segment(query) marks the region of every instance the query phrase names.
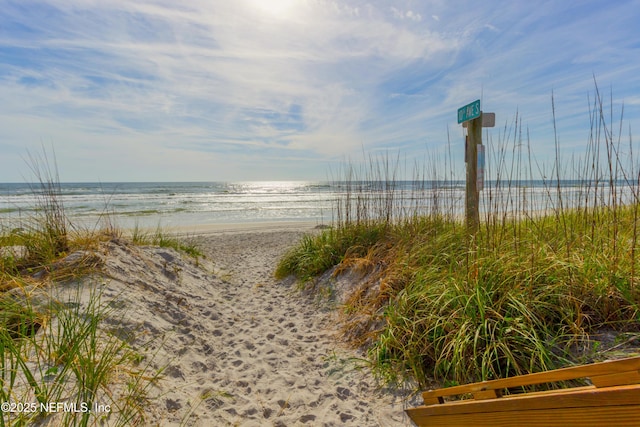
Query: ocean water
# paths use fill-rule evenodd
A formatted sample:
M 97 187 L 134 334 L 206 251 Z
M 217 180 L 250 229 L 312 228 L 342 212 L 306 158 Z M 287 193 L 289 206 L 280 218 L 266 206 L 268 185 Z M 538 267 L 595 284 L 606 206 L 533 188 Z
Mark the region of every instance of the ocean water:
M 67 215 L 74 221 L 90 226 L 108 215 L 121 227 L 185 226 L 203 224 L 292 221 L 326 221 L 330 219 L 332 201 L 336 197 L 329 184 L 310 182 L 254 182 L 138 183 L 125 182 L 121 183 L 60 183 L 60 197 Z M 40 184 L 0 184 L 0 218 L 9 221 L 34 215 L 40 191 Z
M 120 227 L 165 227 L 240 223 L 302 221 L 330 224 L 338 214 L 339 199 L 344 210 L 345 203 L 350 204 L 353 212 L 367 210 L 368 216 L 376 216 L 375 209 L 388 201 L 390 193 L 396 213 L 415 212 L 426 214 L 435 211 L 457 215 L 463 214 L 465 186 L 461 181 L 439 182 L 434 181 L 356 182 L 261 181 L 257 182 L 135 183 L 60 183 L 60 198 L 67 214 L 74 223 L 90 227 L 99 226 L 106 215 Z M 550 209 L 560 203 L 559 193 L 564 207 L 573 207 L 584 204 L 608 204 L 612 198 L 608 183 L 593 184 L 575 181 L 563 181 L 560 186 L 539 181 L 508 184 L 488 183 L 481 193 L 481 212 L 494 211 L 530 211 Z M 0 225 L 9 225 L 34 216 L 40 191 L 39 184 L 9 183 L 0 185 Z M 618 183 L 616 197 L 625 202 L 631 201 L 638 188 L 628 188 L 622 183 Z M 369 200 L 360 205 L 362 199 Z

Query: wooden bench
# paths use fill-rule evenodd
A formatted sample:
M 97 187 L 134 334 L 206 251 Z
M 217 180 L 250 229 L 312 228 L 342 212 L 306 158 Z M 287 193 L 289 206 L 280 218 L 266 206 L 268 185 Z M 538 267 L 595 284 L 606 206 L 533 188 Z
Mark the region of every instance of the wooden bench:
M 482 426 L 501 427 L 553 426 L 564 427 L 640 426 L 640 357 L 635 357 L 549 371 L 423 392 L 424 406 L 405 410 L 417 426 L 469 426 L 478 427 Z M 545 391 L 503 395 L 505 389 L 515 389 L 531 385 L 574 380 L 588 377 L 591 385 Z M 445 397 L 472 395 L 472 399 L 445 402 Z

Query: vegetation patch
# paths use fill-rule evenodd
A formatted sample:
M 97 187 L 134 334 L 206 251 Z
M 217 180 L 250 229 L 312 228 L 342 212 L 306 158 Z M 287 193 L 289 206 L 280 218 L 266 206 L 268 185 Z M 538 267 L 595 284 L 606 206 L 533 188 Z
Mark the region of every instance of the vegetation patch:
M 581 160 L 563 161 L 558 148 L 552 175 L 536 185 L 533 170 L 538 166 L 517 120 L 513 128 L 505 127 L 504 138 L 489 147 L 492 168 L 487 170 L 481 225 L 478 233 L 471 233 L 456 212 L 461 211 L 449 170 L 416 172 L 409 188 L 397 179 L 399 162 L 386 157 L 372 158 L 360 168 L 348 164 L 341 180 L 346 195 L 336 202 L 334 227 L 315 236 L 308 236 L 281 260 L 276 274 L 282 277 L 293 273 L 305 283 L 313 283 L 313 278 L 333 267 L 335 273 L 358 270 L 362 278 L 342 307 L 344 336 L 355 346 L 365 347 L 378 375 L 390 382 L 412 379 L 425 387 L 434 380 L 447 386 L 542 371 L 604 357 L 611 343 L 601 346 L 595 338 L 604 331 L 640 336 L 640 284 L 638 270 L 638 222 L 640 210 L 640 184 L 634 160 L 618 154 L 624 150 L 620 139 L 614 140 L 598 94 L 591 118 L 593 126 L 586 155 Z M 432 164 L 449 165 L 451 159 L 438 159 Z M 633 152 L 633 142 L 629 136 L 628 154 Z M 544 168 L 538 168 L 539 175 L 545 176 Z
M 117 300 L 103 301 L 98 280 L 90 279 L 102 269 L 101 243 L 121 238 L 123 233 L 106 217 L 101 230 L 84 230 L 76 228 L 68 221 L 61 199 L 61 190 L 56 174 L 44 152 L 43 156 L 30 156 L 31 168 L 39 183 L 31 188 L 37 200 L 33 216 L 20 218 L 18 223 L 0 223 L 0 386 L 0 401 L 13 406 L 4 407 L 0 419 L 0 427 L 41 423 L 65 426 L 109 425 L 123 426 L 144 424 L 145 412 L 150 408 L 148 391 L 161 374 L 146 357 L 131 346 L 133 331 L 110 327 L 109 320 L 123 318 Z M 196 257 L 201 255 L 194 243 L 171 236 L 159 229 L 153 234 L 134 233 L 134 240 L 139 244 L 173 247 Z

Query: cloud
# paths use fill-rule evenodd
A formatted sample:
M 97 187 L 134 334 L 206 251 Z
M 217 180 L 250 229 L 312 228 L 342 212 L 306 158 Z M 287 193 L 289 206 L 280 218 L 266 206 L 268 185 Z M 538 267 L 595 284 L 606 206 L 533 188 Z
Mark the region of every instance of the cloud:
M 3 143 L 0 159 L 0 181 L 16 178 L 15 153 L 22 147 L 51 140 L 71 158 L 102 163 L 95 168 L 109 175 L 109 163 L 125 157 L 142 169 L 136 176 L 148 175 L 147 180 L 157 179 L 170 158 L 181 164 L 198 163 L 182 173 L 207 179 L 206 159 L 212 169 L 242 178 L 243 173 L 271 173 L 278 158 L 283 179 L 291 173 L 325 174 L 319 168 L 324 162 L 360 151 L 363 144 L 372 149 L 399 147 L 412 152 L 447 143 L 447 127 L 454 122 L 457 107 L 483 96 L 483 104 L 497 113 L 499 123 L 519 109 L 535 126 L 548 124 L 551 90 L 555 90 L 559 113 L 569 120 L 588 109 L 584 98 L 593 84 L 593 75 L 620 87 L 623 97 L 639 88 L 635 21 L 639 14 L 631 2 L 609 3 L 595 1 L 584 7 L 552 3 L 537 6 L 529 2 L 491 3 L 476 8 L 473 3 L 312 0 L 286 2 L 273 14 L 258 0 L 221 1 L 115 0 L 104 2 L 89 0 L 8 1 L 0 18 L 0 137 Z M 287 159 L 305 159 L 310 168 L 287 166 Z M 150 153 L 156 168 L 143 166 L 146 153 Z M 637 114 L 632 96 L 627 117 Z M 112 155 L 102 146 L 110 140 L 120 142 L 111 144 Z M 98 147 L 102 157 L 91 156 L 92 147 Z M 93 180 L 82 171 L 75 178 Z
M 419 22 L 422 21 L 422 16 L 418 13 L 411 10 L 404 11 L 396 8 L 394 7 L 389 8 L 391 9 L 393 16 L 397 19 L 403 20 L 406 19 L 411 20 L 415 22 Z
M 229 132 L 248 132 L 260 127 L 261 117 L 281 116 L 294 104 L 301 105 L 302 124 L 312 131 L 323 128 L 329 123 L 336 124 L 337 108 L 344 110 L 367 109 L 366 104 L 355 99 L 368 96 L 378 80 L 395 67 L 397 62 L 411 61 L 447 47 L 445 42 L 436 38 L 431 40 L 374 18 L 360 18 L 358 9 L 323 3 L 308 4 L 298 13 L 314 15 L 317 19 L 302 26 L 295 22 L 267 22 L 242 3 L 218 3 L 215 8 L 203 3 L 190 3 L 190 7 L 171 7 L 167 4 L 116 2 L 95 5 L 87 12 L 86 2 L 52 2 L 52 16 L 59 26 L 45 26 L 34 50 L 24 46 L 26 56 L 40 57 L 41 63 L 54 66 L 28 70 L 30 80 L 24 80 L 24 67 L 14 67 L 16 89 L 24 91 L 35 85 L 56 84 L 55 88 L 40 92 L 44 102 L 31 107 L 40 113 L 56 115 L 59 110 L 48 107 L 46 99 L 57 99 L 82 118 L 88 115 L 111 117 L 120 125 L 136 130 L 146 121 L 149 127 L 154 118 L 158 129 L 166 128 L 168 121 L 179 125 L 183 117 L 217 127 L 228 127 Z M 347 85 L 353 86 L 357 74 L 367 75 L 360 82 L 360 87 L 344 90 Z M 138 120 L 122 120 L 118 116 L 136 114 Z M 378 63 L 372 68 L 367 61 L 378 57 Z

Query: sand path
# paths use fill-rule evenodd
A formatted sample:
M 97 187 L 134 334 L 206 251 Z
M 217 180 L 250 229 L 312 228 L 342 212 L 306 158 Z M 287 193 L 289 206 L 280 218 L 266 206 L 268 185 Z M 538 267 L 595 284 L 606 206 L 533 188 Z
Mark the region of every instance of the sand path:
M 359 355 L 341 346 L 333 335 L 335 331 L 331 310 L 323 303 L 298 291 L 293 280 L 278 282 L 273 278 L 273 270 L 282 254 L 313 228 L 278 229 L 213 232 L 196 237 L 206 256 L 205 261 L 197 262 L 168 248 L 139 247 L 117 239 L 106 244 L 98 251 L 104 266 L 102 275 L 85 279 L 81 284 L 84 300 L 88 299 L 88 289 L 99 287 L 103 299 L 118 300 L 109 304 L 118 308 L 105 319 L 106 327 L 129 340 L 132 346 L 146 356 L 143 363 L 150 374 L 162 368 L 162 378 L 148 389 L 149 398 L 144 426 L 410 426 L 410 422 L 404 414 L 402 400 L 380 391 Z M 67 298 L 63 292 L 77 292 L 77 283 L 56 287 L 57 299 Z
M 325 425 L 383 426 L 410 425 L 404 416 L 401 403 L 392 404 L 391 399 L 378 392 L 370 375 L 357 368 L 364 364 L 354 359 L 356 355 L 340 347 L 332 335 L 331 312 L 320 303 L 299 293 L 291 281 L 277 283 L 273 277 L 276 262 L 303 234 L 299 231 L 254 232 L 211 235 L 201 240 L 201 246 L 215 265 L 216 276 L 223 278 L 222 283 L 217 283 L 220 303 L 207 314 L 217 323 L 210 336 L 219 375 L 211 381 L 211 387 L 229 392 L 234 398 L 220 400 L 213 416 L 216 425 L 254 425 L 258 426 Z

